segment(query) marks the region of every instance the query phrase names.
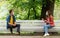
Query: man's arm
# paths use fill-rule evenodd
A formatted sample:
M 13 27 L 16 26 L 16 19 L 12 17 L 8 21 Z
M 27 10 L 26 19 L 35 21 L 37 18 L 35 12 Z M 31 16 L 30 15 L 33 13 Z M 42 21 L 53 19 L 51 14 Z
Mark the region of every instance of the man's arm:
M 13 25 L 9 23 L 9 19 L 10 19 L 8 15 L 6 20 L 9 25 Z
M 9 21 L 9 17 L 8 15 L 6 20 L 8 24 L 10 24 Z

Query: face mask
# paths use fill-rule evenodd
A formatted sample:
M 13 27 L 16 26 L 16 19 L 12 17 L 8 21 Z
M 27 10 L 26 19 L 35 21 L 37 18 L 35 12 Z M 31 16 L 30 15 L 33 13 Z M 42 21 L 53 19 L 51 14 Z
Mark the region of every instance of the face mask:
M 48 15 L 48 11 L 47 10 L 46 15 Z

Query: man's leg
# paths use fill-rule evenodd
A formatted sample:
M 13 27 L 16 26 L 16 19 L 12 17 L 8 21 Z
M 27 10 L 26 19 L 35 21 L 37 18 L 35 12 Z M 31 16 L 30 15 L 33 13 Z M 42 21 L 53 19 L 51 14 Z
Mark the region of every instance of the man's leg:
M 17 32 L 20 32 L 20 24 L 15 25 L 17 26 Z
M 10 30 L 11 34 L 13 34 L 13 30 L 11 26 Z
M 12 25 L 9 25 L 10 31 L 12 35 L 13 33 L 13 29 Z
M 16 24 L 15 28 L 16 27 L 17 27 L 17 31 L 20 35 L 20 24 Z

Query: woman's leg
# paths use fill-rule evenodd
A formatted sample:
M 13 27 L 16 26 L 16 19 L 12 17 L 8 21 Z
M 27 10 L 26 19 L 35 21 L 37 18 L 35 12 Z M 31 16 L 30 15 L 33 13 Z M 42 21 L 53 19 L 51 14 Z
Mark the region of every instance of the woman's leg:
M 44 25 L 44 28 L 45 36 L 48 35 L 49 35 L 48 30 L 51 26 L 49 25 Z
M 50 25 L 44 25 L 44 32 L 47 33 L 48 33 L 48 28 L 49 30 Z

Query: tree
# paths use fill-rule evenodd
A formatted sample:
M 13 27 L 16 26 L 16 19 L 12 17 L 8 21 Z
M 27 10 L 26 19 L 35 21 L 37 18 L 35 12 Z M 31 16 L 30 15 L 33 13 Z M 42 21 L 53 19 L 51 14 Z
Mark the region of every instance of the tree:
M 45 18 L 46 14 L 46 10 L 47 12 L 49 10 L 53 16 L 54 6 L 55 0 L 43 0 L 43 2 L 41 3 L 43 3 L 41 12 L 41 16 L 40 19 Z

